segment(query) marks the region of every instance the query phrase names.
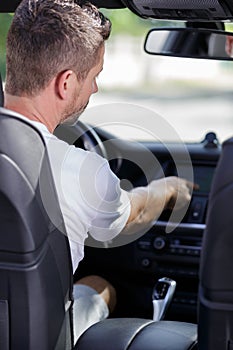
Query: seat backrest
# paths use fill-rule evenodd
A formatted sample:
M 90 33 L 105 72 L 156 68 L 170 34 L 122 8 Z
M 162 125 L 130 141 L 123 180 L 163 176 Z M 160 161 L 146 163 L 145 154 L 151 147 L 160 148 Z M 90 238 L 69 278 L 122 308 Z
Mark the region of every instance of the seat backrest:
M 233 265 L 233 138 L 226 141 L 223 145 L 222 154 L 219 161 L 214 178 L 210 195 L 208 208 L 207 221 L 203 244 L 200 269 L 199 306 L 198 337 L 199 349 L 204 350 L 214 350 L 233 349 L 233 279 L 232 275 Z
M 0 107 L 0 350 L 57 350 L 71 349 L 72 338 L 71 325 L 72 285 L 72 271 L 69 244 L 65 234 L 63 221 L 58 202 L 49 163 L 47 152 L 42 136 L 32 125 L 17 118 L 13 112 Z M 47 212 L 47 207 L 51 208 L 49 216 Z

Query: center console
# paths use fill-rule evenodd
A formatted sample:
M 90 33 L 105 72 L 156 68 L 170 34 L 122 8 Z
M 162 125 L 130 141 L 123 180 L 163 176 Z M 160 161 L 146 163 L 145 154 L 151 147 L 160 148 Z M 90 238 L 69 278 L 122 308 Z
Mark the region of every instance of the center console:
M 190 205 L 185 216 L 180 224 L 174 223 L 169 223 L 170 212 L 165 212 L 149 231 L 136 242 L 135 247 L 135 252 L 137 269 L 146 273 L 153 273 L 159 278 L 165 276 L 173 279 L 177 281 L 177 289 L 172 304 L 170 314 L 168 314 L 169 319 L 173 318 L 173 312 L 176 318 L 177 313 L 187 321 L 187 314 L 190 322 L 196 322 L 196 311 L 198 282 L 199 264 L 201 252 L 202 238 L 205 227 L 205 220 L 208 201 L 208 197 L 215 168 L 214 164 L 194 164 L 193 168 L 194 182 L 199 185 L 198 191 L 194 191 Z M 165 233 L 167 225 L 170 225 L 169 234 Z M 183 172 L 185 178 L 185 165 L 183 165 Z

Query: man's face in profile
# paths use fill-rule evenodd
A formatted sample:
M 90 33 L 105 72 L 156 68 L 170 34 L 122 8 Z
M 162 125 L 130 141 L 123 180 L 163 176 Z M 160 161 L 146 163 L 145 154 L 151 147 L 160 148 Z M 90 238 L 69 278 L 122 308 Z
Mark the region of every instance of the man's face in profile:
M 105 51 L 104 46 L 101 46 L 99 54 L 99 59 L 97 63 L 88 73 L 85 79 L 81 82 L 77 80 L 77 87 L 73 94 L 70 105 L 67 108 L 64 113 L 64 118 L 63 116 L 62 124 L 73 125 L 77 122 L 79 117 L 83 112 L 87 106 L 89 102 L 90 96 L 95 93 L 98 92 L 98 88 L 96 80 L 103 68 L 104 58 L 104 53 Z

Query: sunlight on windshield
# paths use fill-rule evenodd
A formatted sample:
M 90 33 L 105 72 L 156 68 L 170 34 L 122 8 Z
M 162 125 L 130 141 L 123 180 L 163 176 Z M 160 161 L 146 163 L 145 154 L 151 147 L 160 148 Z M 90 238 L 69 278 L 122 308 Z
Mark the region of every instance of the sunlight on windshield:
M 106 44 L 106 53 L 104 69 L 98 81 L 100 90 L 98 94 L 91 97 L 89 108 L 101 105 L 110 105 L 106 110 L 105 118 L 107 123 L 106 130 L 113 133 L 117 136 L 127 139 L 146 140 L 155 140 L 150 132 L 153 121 L 147 120 L 144 114 L 135 116 L 130 114 L 128 109 L 124 116 L 125 122 L 129 124 L 127 128 L 123 125 L 116 124 L 116 114 L 111 112 L 111 104 L 122 103 L 146 108 L 154 112 L 162 118 L 174 128 L 174 134 L 178 134 L 182 140 L 190 142 L 198 142 L 204 139 L 206 133 L 212 131 L 216 133 L 221 142 L 233 134 L 233 62 L 154 56 L 147 55 L 143 50 L 144 36 L 113 35 Z M 83 115 L 82 120 L 98 125 L 98 116 L 87 112 Z M 135 118 L 143 120 L 144 128 L 141 132 L 133 126 Z M 169 133 L 169 140 L 165 137 L 164 141 L 175 141 Z M 159 131 L 159 125 L 152 125 L 157 127 Z
M 204 138 L 205 134 L 210 131 L 215 131 L 221 141 L 233 134 L 233 101 L 232 97 L 233 81 L 233 64 L 229 62 L 221 62 L 205 60 L 197 60 L 180 58 L 162 58 L 157 56 L 149 57 L 142 53 L 127 53 L 126 47 L 130 47 L 125 43 L 125 51 L 115 57 L 111 58 L 114 54 L 112 50 L 107 51 L 104 70 L 99 80 L 100 92 L 92 97 L 90 106 L 115 103 L 127 103 L 144 107 L 150 109 L 163 118 L 171 125 L 184 141 L 197 142 Z M 152 140 L 150 134 L 130 131 L 118 125 L 117 128 L 107 127 L 108 131 L 115 133 L 118 137 L 130 138 L 140 140 Z M 116 117 L 110 110 L 105 117 L 107 122 L 114 122 Z M 125 122 L 132 122 L 136 116 L 125 113 Z M 144 115 L 136 117 L 142 119 L 146 129 L 151 130 Z M 88 120 L 88 113 L 82 117 L 89 122 L 98 123 L 98 115 L 95 116 L 95 120 Z M 175 141 L 171 139 L 166 141 Z

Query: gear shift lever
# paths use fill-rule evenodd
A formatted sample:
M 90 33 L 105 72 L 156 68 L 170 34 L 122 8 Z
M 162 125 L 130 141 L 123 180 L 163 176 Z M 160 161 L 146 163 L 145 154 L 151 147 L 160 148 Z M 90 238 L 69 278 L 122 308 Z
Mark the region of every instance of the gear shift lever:
M 166 277 L 162 277 L 164 278 L 159 279 L 155 286 L 153 290 L 152 296 L 153 308 L 153 320 L 156 321 L 162 320 L 168 307 L 171 301 L 175 291 L 176 287 L 176 281 Z

